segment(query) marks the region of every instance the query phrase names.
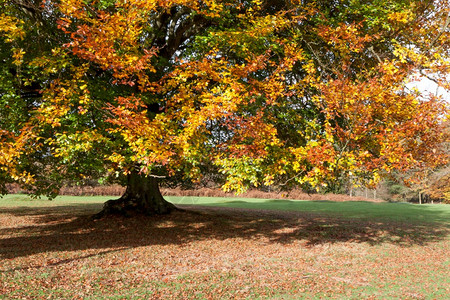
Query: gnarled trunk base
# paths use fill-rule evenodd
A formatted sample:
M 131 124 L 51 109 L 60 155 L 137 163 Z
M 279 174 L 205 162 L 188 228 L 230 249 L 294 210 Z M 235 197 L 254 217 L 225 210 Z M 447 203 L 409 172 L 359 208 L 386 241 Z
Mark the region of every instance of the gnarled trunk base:
M 172 204 L 164 199 L 160 191 L 157 178 L 152 177 L 148 177 L 135 173 L 131 173 L 128 177 L 128 181 L 126 191 L 119 199 L 106 201 L 104 205 L 103 210 L 94 216 L 96 218 L 100 218 L 106 215 L 117 214 L 128 216 L 133 213 L 139 213 L 149 215 L 159 214 L 158 215 L 166 214 L 178 209 Z

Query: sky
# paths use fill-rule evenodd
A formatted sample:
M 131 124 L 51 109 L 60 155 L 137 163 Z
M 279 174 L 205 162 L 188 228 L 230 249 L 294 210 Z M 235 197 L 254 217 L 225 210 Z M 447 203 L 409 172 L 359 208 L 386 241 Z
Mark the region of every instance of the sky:
M 426 78 L 422 78 L 420 81 L 412 82 L 408 83 L 408 88 L 412 88 L 417 87 L 417 89 L 421 92 L 425 94 L 431 93 L 442 96 L 445 101 L 446 99 L 446 102 L 450 103 L 450 91 L 437 86 L 437 84 L 430 80 Z

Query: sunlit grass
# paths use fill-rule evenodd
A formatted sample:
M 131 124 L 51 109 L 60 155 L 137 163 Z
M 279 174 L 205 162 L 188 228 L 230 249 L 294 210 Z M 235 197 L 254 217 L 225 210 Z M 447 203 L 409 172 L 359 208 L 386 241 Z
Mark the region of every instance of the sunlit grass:
M 406 203 L 389 203 L 357 202 L 353 201 L 345 202 L 319 201 L 278 200 L 256 199 L 241 199 L 194 197 L 168 197 L 169 200 L 176 204 L 190 204 L 237 208 L 274 210 L 291 211 L 319 213 L 344 217 L 349 218 L 384 220 L 403 222 L 418 222 L 450 224 L 450 205 L 440 204 L 427 204 L 421 205 Z
M 256 199 L 246 198 L 241 198 L 174 196 L 166 196 L 165 198 L 172 203 L 180 205 L 194 205 L 224 207 L 233 208 L 275 210 L 317 213 L 336 216 L 369 220 L 386 220 L 400 222 L 413 222 L 436 223 L 450 225 L 450 205 L 442 204 L 425 204 L 421 205 L 406 203 L 388 203 L 360 202 L 353 201 L 345 202 L 321 201 L 289 200 Z M 37 199 L 32 199 L 28 195 L 18 194 L 6 195 L 0 198 L 0 206 L 7 207 L 22 207 L 30 206 L 35 207 L 76 205 L 89 204 L 93 205 L 98 204 L 99 210 L 104 202 L 115 197 L 111 196 L 59 196 L 51 201 L 44 197 Z

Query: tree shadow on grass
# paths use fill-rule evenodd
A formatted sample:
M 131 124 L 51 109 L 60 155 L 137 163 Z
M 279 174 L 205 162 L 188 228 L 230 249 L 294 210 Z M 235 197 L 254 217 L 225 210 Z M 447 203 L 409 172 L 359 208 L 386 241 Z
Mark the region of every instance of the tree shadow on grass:
M 111 249 L 124 249 L 155 245 L 181 245 L 203 240 L 222 240 L 237 238 L 261 240 L 267 243 L 289 244 L 300 241 L 305 247 L 321 244 L 344 242 L 365 243 L 372 245 L 391 243 L 405 247 L 424 244 L 445 239 L 449 232 L 448 227 L 429 224 L 371 221 L 328 216 L 323 214 L 299 212 L 257 210 L 214 207 L 184 206 L 185 211 L 177 211 L 170 215 L 156 216 L 147 216 L 137 215 L 130 218 L 112 216 L 95 221 L 90 217 L 102 207 L 97 204 L 81 204 L 56 207 L 30 208 L 5 208 L 1 210 L 0 217 L 18 220 L 22 218 L 29 219 L 28 224 L 16 226 L 9 224 L 0 226 L 0 260 L 27 256 L 42 253 L 65 251 L 96 250 L 100 253 L 111 251 Z

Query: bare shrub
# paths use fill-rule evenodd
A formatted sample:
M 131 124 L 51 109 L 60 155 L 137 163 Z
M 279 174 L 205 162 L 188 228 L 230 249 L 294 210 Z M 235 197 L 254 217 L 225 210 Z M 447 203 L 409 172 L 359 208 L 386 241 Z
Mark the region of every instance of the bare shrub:
M 316 201 L 326 201 L 324 200 L 341 202 L 346 201 L 361 201 L 384 202 L 380 199 L 370 199 L 363 197 L 351 197 L 347 195 L 331 194 L 309 194 L 297 189 L 286 192 L 266 192 L 255 189 L 252 189 L 242 194 L 238 195 L 231 193 L 227 193 L 219 189 L 215 188 L 184 189 L 176 188 L 164 188 L 160 190 L 164 196 L 183 196 L 206 197 L 231 197 L 248 198 L 271 199 L 307 200 Z
M 248 198 L 271 199 L 307 200 L 316 201 L 326 201 L 324 200 L 341 202 L 346 201 L 364 201 L 381 202 L 384 200 L 378 199 L 370 199 L 363 197 L 351 197 L 347 195 L 333 194 L 308 194 L 299 189 L 294 189 L 290 191 L 278 192 L 267 192 L 255 189 L 251 189 L 244 193 L 239 195 L 225 192 L 218 188 L 201 187 L 196 189 L 183 189 L 178 187 L 176 188 L 161 188 L 161 192 L 163 196 L 174 196 L 213 197 L 231 197 Z M 98 186 L 68 186 L 62 187 L 59 193 L 61 195 L 86 196 L 121 196 L 126 188 L 119 185 L 100 185 Z M 8 187 L 8 192 L 12 194 L 26 193 L 28 192 L 22 190 L 18 184 L 10 184 Z
M 62 195 L 87 196 L 120 196 L 125 192 L 125 188 L 119 185 L 101 185 L 97 186 L 68 186 L 62 187 L 59 194 Z

